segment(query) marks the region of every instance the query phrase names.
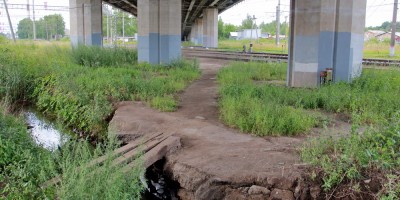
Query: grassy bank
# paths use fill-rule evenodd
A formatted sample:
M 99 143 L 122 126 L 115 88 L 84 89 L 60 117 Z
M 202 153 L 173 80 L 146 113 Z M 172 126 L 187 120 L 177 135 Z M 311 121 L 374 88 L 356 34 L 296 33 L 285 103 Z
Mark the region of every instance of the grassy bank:
M 400 114 L 397 109 L 397 114 L 387 120 L 386 124 L 374 128 L 370 128 L 362 134 L 357 133 L 358 124 L 353 122 L 353 128 L 351 134 L 338 137 L 332 137 L 328 135 L 313 139 L 306 144 L 301 152 L 302 159 L 313 166 L 310 172 L 310 176 L 311 180 L 321 185 L 328 199 L 331 196 L 351 196 L 355 199 L 379 199 L 396 200 L 400 195 L 400 176 L 398 173 L 400 169 L 400 156 L 399 152 L 400 146 Z
M 199 77 L 200 73 L 197 62 L 177 61 L 169 65 L 157 66 L 137 63 L 137 54 L 136 50 L 121 48 L 108 49 L 93 47 L 80 47 L 76 49 L 70 49 L 69 43 L 29 42 L 20 42 L 14 44 L 5 39 L 0 39 L 0 198 L 13 199 L 139 199 L 142 188 L 139 177 L 143 172 L 142 159 L 138 159 L 137 165 L 128 173 L 122 173 L 122 166 L 113 166 L 111 152 L 120 145 L 113 139 L 107 138 L 106 130 L 107 122 L 113 114 L 115 103 L 127 100 L 138 100 L 146 102 L 151 106 L 162 111 L 175 111 L 177 103 L 177 93 L 185 88 L 190 82 Z M 50 152 L 35 144 L 29 133 L 22 117 L 16 117 L 9 113 L 17 113 L 23 105 L 32 105 L 36 107 L 48 117 L 55 119 L 67 127 L 71 128 L 85 138 L 89 137 L 102 139 L 104 143 L 98 144 L 94 151 L 87 141 L 75 142 L 69 142 L 63 146 L 62 150 Z M 108 160 L 101 165 L 86 167 L 87 163 L 101 155 L 108 155 Z M 61 183 L 53 187 L 43 187 L 43 183 L 53 177 L 61 177 Z
M 220 111 L 222 120 L 229 125 L 259 136 L 272 135 L 291 135 L 307 133 L 310 129 L 327 121 L 326 113 L 338 113 L 351 119 L 352 127 L 351 132 L 333 136 L 326 133 L 306 143 L 301 153 L 303 161 L 312 165 L 311 180 L 322 186 L 327 198 L 334 196 L 350 196 L 361 199 L 371 198 L 390 199 L 396 199 L 400 194 L 400 177 L 398 173 L 400 169 L 400 112 L 400 70 L 396 69 L 379 70 L 375 69 L 365 69 L 361 77 L 356 79 L 351 83 L 340 83 L 327 85 L 317 89 L 287 88 L 284 81 L 286 74 L 285 66 L 281 64 L 249 63 L 235 63 L 220 71 L 218 78 L 220 89 Z M 359 127 L 367 128 L 363 134 L 359 134 Z
M 76 142 L 70 142 L 64 145 L 63 150 L 58 150 L 54 152 L 50 152 L 35 144 L 27 130 L 24 120 L 21 118 L 6 114 L 2 110 L 0 117 L 0 199 L 92 199 L 139 199 L 143 187 L 140 183 L 140 176 L 143 172 L 143 168 L 139 158 L 136 168 L 127 173 L 123 173 L 120 166 L 112 166 L 111 152 L 118 146 L 115 140 L 109 140 L 106 147 L 99 145 L 94 151 L 86 141 Z M 101 155 L 109 155 L 107 161 L 101 166 L 85 167 L 87 163 Z M 50 187 L 43 187 L 43 184 L 50 179 L 57 176 L 62 177 L 59 185 Z
M 389 49 L 390 45 L 389 41 L 383 41 L 371 40 L 364 43 L 364 58 L 371 58 L 394 59 L 400 59 L 400 46 L 396 44 L 396 54 L 393 58 L 389 56 Z M 254 41 L 252 41 L 253 45 L 253 50 L 256 52 L 281 53 L 286 54 L 288 53 L 287 40 L 281 40 L 281 44 L 277 46 L 275 43 L 275 39 L 269 39 L 261 39 Z M 243 51 L 243 45 L 246 45 L 247 49 L 249 48 L 250 40 L 219 40 L 218 44 L 218 48 L 220 49 L 234 51 Z
M 135 50 L 120 48 L 107 49 L 92 47 L 82 47 L 73 50 L 66 44 L 25 43 L 11 44 L 4 41 L 0 47 L 0 100 L 11 110 L 22 104 L 34 104 L 44 113 L 57 119 L 67 126 L 72 127 L 78 132 L 100 138 L 106 127 L 107 121 L 113 113 L 113 104 L 120 101 L 131 100 L 139 100 L 147 102 L 152 106 L 163 111 L 172 111 L 176 109 L 176 93 L 184 89 L 188 83 L 197 78 L 200 74 L 196 62 L 178 61 L 167 66 L 152 66 L 148 64 L 136 64 L 137 54 Z
M 306 132 L 311 128 L 319 124 L 321 118 L 306 110 L 316 111 L 320 110 L 335 113 L 342 113 L 350 117 L 357 112 L 357 121 L 363 124 L 382 124 L 389 118 L 393 117 L 396 111 L 400 109 L 400 87 L 400 70 L 365 70 L 362 76 L 350 84 L 344 83 L 333 84 L 316 89 L 296 89 L 284 87 L 286 74 L 286 68 L 284 64 L 242 63 L 236 63 L 221 71 L 218 77 L 221 87 L 220 92 L 221 98 L 220 103 L 221 117 L 227 124 L 237 127 L 243 131 L 250 132 L 261 136 L 266 135 L 291 135 Z M 281 81 L 281 86 L 276 86 L 276 81 L 271 80 Z

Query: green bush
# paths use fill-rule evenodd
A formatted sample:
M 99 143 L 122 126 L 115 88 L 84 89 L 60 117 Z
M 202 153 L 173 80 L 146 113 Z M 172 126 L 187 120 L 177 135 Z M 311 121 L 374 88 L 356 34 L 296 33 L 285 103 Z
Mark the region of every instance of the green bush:
M 135 50 L 123 49 L 104 49 L 97 47 L 80 47 L 71 51 L 67 46 L 41 45 L 26 43 L 14 45 L 14 44 L 0 46 L 0 51 L 4 52 L 0 57 L 1 65 L 5 65 L 0 68 L 0 100 L 8 106 L 18 108 L 20 101 L 36 105 L 38 109 L 80 132 L 86 133 L 99 138 L 103 137 L 107 122 L 113 112 L 113 105 L 119 101 L 134 100 L 139 100 L 147 102 L 151 105 L 162 110 L 171 111 L 175 109 L 177 99 L 171 98 L 154 104 L 158 99 L 152 101 L 153 98 L 172 97 L 179 91 L 183 90 L 190 82 L 199 77 L 198 63 L 180 60 L 175 61 L 168 65 L 136 64 L 137 55 Z M 167 104 L 161 105 L 160 102 Z
M 86 46 L 80 46 L 72 50 L 72 55 L 74 59 L 77 64 L 89 67 L 121 66 L 123 65 L 132 66 L 137 63 L 137 49 L 131 49 L 119 47 L 109 48 L 105 48 L 93 46 L 90 47 Z
M 395 176 L 395 172 L 400 169 L 400 113 L 397 113 L 390 119 L 386 125 L 381 128 L 370 129 L 361 134 L 357 132 L 355 127 L 350 135 L 344 135 L 334 138 L 327 136 L 313 139 L 305 145 L 301 153 L 302 159 L 306 162 L 310 163 L 315 166 L 320 167 L 323 171 L 323 187 L 327 192 L 343 182 L 360 181 L 374 175 L 374 173 L 382 173 L 388 176 Z M 396 184 L 391 190 L 386 191 L 389 196 L 392 192 L 396 196 L 400 195 L 400 185 Z M 382 199 L 387 193 L 382 193 Z
M 269 85 L 266 81 L 279 80 L 284 80 L 286 76 L 285 74 L 286 68 L 283 64 L 247 63 L 236 63 L 222 70 L 218 75 L 218 81 L 220 84 L 220 102 L 219 102 L 221 117 L 228 125 L 239 128 L 241 131 L 253 133 L 259 136 L 272 135 L 294 135 L 300 133 L 305 133 L 317 124 L 317 119 L 307 113 L 303 112 L 301 108 L 296 108 L 292 105 L 285 105 L 278 100 L 286 94 L 286 89 L 282 87 Z M 261 80 L 261 84 L 256 82 Z
M 261 136 L 266 135 L 290 135 L 307 132 L 312 127 L 318 125 L 319 118 L 304 110 L 323 110 L 335 113 L 342 113 L 350 117 L 354 112 L 358 113 L 358 120 L 363 124 L 381 124 L 393 116 L 400 107 L 400 71 L 395 69 L 381 70 L 366 69 L 360 78 L 355 79 L 352 83 L 341 83 L 325 85 L 317 89 L 289 88 L 278 84 L 286 78 L 286 66 L 282 64 L 254 63 L 235 63 L 220 72 L 218 76 L 221 97 L 220 102 L 221 118 L 228 124 L 244 131 L 254 133 Z

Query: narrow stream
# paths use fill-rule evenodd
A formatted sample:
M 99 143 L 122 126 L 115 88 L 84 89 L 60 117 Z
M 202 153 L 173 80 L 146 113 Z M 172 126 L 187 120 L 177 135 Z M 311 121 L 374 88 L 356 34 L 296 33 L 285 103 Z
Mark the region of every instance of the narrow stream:
M 58 124 L 49 120 L 38 112 L 33 109 L 28 109 L 23 113 L 32 137 L 37 144 L 40 145 L 50 151 L 56 150 L 62 147 L 64 143 L 68 141 L 72 136 Z M 146 170 L 145 179 L 146 177 L 148 188 L 142 193 L 142 200 L 178 200 L 177 192 L 180 187 L 178 183 L 171 180 L 167 174 L 163 171 L 163 167 L 165 163 L 165 159 L 162 159 L 151 166 Z
M 32 137 L 38 145 L 40 145 L 49 150 L 53 151 L 60 147 L 67 141 L 72 137 L 66 131 L 62 131 L 62 128 L 55 123 L 47 119 L 36 111 L 32 109 L 27 109 L 24 113 L 25 118 Z

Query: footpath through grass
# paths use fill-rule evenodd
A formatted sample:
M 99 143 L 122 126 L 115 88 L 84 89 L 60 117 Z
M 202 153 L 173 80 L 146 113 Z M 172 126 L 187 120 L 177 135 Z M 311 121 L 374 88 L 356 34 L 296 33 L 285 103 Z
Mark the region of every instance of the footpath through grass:
M 220 111 L 222 120 L 229 125 L 259 136 L 274 135 L 286 135 L 307 134 L 311 128 L 323 125 L 328 118 L 322 113 L 337 113 L 348 116 L 351 120 L 353 127 L 350 133 L 345 133 L 341 136 L 324 135 L 307 143 L 302 151 L 302 157 L 304 161 L 315 166 L 314 179 L 321 184 L 325 192 L 329 194 L 340 191 L 340 195 L 357 195 L 361 198 L 369 198 L 371 194 L 384 199 L 396 199 L 400 194 L 400 177 L 398 173 L 400 166 L 400 69 L 365 69 L 361 77 L 356 79 L 351 83 L 341 83 L 326 85 L 317 89 L 289 88 L 285 86 L 286 70 L 285 64 L 252 63 L 234 63 L 220 71 L 218 78 L 220 86 Z M 362 184 L 364 180 L 370 181 L 375 178 L 379 180 L 381 184 L 376 191 L 366 189 L 366 184 Z M 359 134 L 357 130 L 361 127 L 370 127 L 363 134 Z M 348 183 L 350 190 L 335 189 Z
M 89 134 L 96 137 L 101 137 L 114 110 L 114 103 L 129 100 L 139 100 L 147 102 L 155 108 L 164 111 L 175 111 L 177 103 L 176 93 L 184 89 L 190 82 L 199 77 L 198 63 L 179 60 L 167 66 L 154 66 L 147 64 L 137 64 L 137 51 L 121 48 L 109 49 L 90 47 L 82 47 L 72 50 L 66 45 L 19 43 L 17 44 L 3 43 L 0 47 L 0 100 L 11 109 L 16 108 L 21 104 L 31 103 L 44 113 L 57 119 L 67 126 L 72 127 L 78 132 Z

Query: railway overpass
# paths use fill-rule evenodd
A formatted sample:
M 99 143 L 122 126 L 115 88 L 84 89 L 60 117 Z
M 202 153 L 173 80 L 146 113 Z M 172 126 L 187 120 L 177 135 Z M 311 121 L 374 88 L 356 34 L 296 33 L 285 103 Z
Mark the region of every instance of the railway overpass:
M 333 77 L 335 81 L 349 81 L 353 78 L 360 75 L 362 67 L 362 55 L 366 8 L 366 0 L 291 0 L 290 11 L 290 25 L 291 29 L 289 45 L 288 74 L 288 85 L 294 87 L 314 87 L 320 85 L 320 73 L 329 68 L 333 68 Z M 175 59 L 181 57 L 181 41 L 186 38 L 205 47 L 215 48 L 218 44 L 218 14 L 228 9 L 243 0 L 103 0 L 108 3 L 138 17 L 138 56 L 139 62 L 143 61 L 157 64 L 170 62 Z M 71 42 L 74 47 L 79 44 L 94 45 L 102 45 L 102 0 L 70 0 L 71 32 Z

